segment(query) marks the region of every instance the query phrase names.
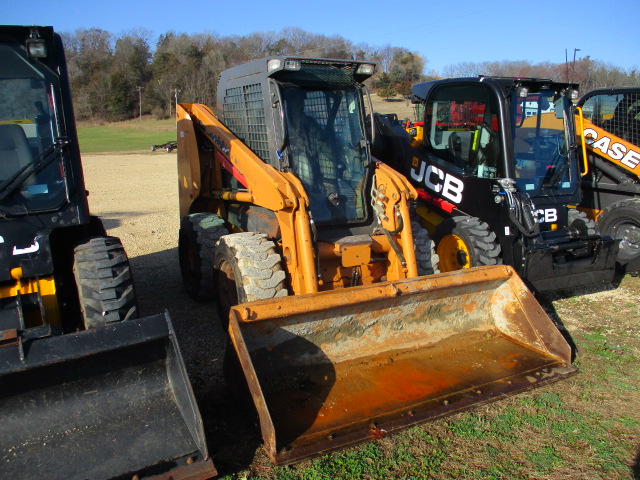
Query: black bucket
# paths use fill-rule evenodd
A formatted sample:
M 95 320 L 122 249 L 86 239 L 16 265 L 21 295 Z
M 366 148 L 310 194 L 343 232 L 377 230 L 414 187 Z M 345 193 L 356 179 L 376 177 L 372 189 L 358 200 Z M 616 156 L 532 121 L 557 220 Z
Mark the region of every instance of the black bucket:
M 138 476 L 142 478 L 205 479 L 217 474 L 208 456 L 201 419 L 168 315 L 160 314 L 76 333 L 34 340 L 23 344 L 23 360 L 17 345 L 0 349 L 0 478 L 102 479 Z

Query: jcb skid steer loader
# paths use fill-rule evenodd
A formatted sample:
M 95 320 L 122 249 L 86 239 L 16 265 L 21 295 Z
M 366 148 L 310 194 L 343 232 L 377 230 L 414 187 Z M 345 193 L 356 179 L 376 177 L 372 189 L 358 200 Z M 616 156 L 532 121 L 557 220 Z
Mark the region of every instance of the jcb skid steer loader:
M 621 241 L 617 259 L 619 266 L 626 272 L 636 275 L 640 274 L 640 87 L 614 87 L 594 90 L 584 95 L 578 102 L 578 120 L 581 127 L 579 134 L 583 136 L 586 147 L 583 155 L 589 160 L 586 164 L 582 184 L 583 200 L 578 208 L 587 212 L 591 219 L 597 220 L 598 228 L 603 233 Z
M 61 37 L 50 27 L 2 26 L 0 34 L 0 479 L 53 478 L 57 479 L 160 478 L 188 479 L 209 478 L 216 473 L 207 453 L 201 420 L 168 316 L 158 315 L 138 319 L 129 262 L 119 239 L 107 236 L 99 220 L 89 214 Z
M 435 242 L 442 272 L 484 265 L 508 264 L 514 267 L 522 279 L 536 292 L 541 292 L 609 282 L 614 278 L 618 242 L 597 232 L 595 223 L 575 207 L 581 200 L 579 156 L 571 97 L 577 94 L 577 85 L 542 79 L 490 77 L 474 78 L 455 78 L 419 83 L 412 87 L 413 102 L 421 107 L 423 125 L 413 127 L 412 132 L 422 132 L 422 142 L 409 151 L 409 140 L 404 141 L 409 155 L 392 151 L 380 155 L 406 176 L 417 189 L 421 200 L 417 210 Z
M 230 381 L 235 373 L 244 376 L 258 413 L 267 455 L 277 464 L 286 464 L 373 438 L 381 438 L 385 433 L 562 378 L 574 372 L 569 346 L 512 269 L 503 265 L 434 276 L 437 260 L 427 234 L 411 217 L 410 203 L 417 195 L 405 178 L 371 157 L 366 132 L 364 80 L 374 72 L 375 64 L 347 60 L 271 57 L 223 71 L 218 86 L 219 117 L 202 104 L 178 105 L 178 163 L 181 223 L 179 242 L 180 263 L 186 287 L 195 298 L 215 298 L 231 343 L 229 359 L 239 361 L 242 370 L 227 368 Z

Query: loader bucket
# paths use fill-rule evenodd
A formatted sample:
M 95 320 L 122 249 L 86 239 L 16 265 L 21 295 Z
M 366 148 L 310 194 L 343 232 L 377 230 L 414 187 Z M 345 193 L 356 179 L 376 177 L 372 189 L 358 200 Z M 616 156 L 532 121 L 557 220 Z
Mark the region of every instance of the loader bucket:
M 82 332 L 39 339 L 24 343 L 22 349 L 16 346 L 0 348 L 0 478 L 23 479 L 47 478 L 64 479 L 152 478 L 191 479 L 211 478 L 217 472 L 208 456 L 200 416 L 168 315 L 164 314 L 126 321 Z
M 380 438 L 389 432 L 494 400 L 566 377 L 578 370 L 571 363 L 571 348 L 513 269 L 507 265 L 461 270 L 449 273 L 306 295 L 247 303 L 233 307 L 230 313 L 230 334 L 259 416 L 266 452 L 275 464 L 287 464 L 373 438 Z

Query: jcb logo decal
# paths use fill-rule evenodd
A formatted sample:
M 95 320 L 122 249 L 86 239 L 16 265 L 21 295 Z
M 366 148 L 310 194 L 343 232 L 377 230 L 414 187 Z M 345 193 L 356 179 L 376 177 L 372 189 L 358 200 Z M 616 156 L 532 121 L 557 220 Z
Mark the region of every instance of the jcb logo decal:
M 455 203 L 460 203 L 462 200 L 462 194 L 464 187 L 464 183 L 459 179 L 447 173 L 433 165 L 427 166 L 425 162 L 419 160 L 414 157 L 413 166 L 410 172 L 411 178 L 417 182 L 422 183 L 430 190 L 446 198 Z
M 598 131 L 593 128 L 585 128 L 584 133 L 585 142 L 594 150 L 598 150 L 603 154 L 619 162 L 626 167 L 632 170 L 637 168 L 640 163 L 640 152 L 632 149 L 630 145 L 618 141 L 614 141 L 609 137 L 603 134 L 599 139 Z
M 548 209 L 540 209 L 535 212 L 538 214 L 538 223 L 550 223 L 558 221 L 557 209 L 553 208 Z

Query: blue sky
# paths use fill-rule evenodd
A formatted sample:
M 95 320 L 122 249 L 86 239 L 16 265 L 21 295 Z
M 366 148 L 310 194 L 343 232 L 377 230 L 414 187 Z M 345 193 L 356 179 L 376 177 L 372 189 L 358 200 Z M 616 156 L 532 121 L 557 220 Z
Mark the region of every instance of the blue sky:
M 157 35 L 170 31 L 189 34 L 210 32 L 222 35 L 242 35 L 256 32 L 279 31 L 286 27 L 298 27 L 308 32 L 328 35 L 340 35 L 356 44 L 363 42 L 376 46 L 389 45 L 411 49 L 427 59 L 426 74 L 433 69 L 439 72 L 448 65 L 464 62 L 512 60 L 564 62 L 566 48 L 570 62 L 576 49 L 576 58 L 587 56 L 628 70 L 632 68 L 640 69 L 640 42 L 636 30 L 640 20 L 640 4 L 637 0 L 583 1 L 565 3 L 554 0 L 539 0 L 532 2 L 461 0 L 425 0 L 414 2 L 379 0 L 356 2 L 345 0 L 293 1 L 244 0 L 240 1 L 112 0 L 98 2 L 94 0 L 0 0 L 2 24 L 53 25 L 56 30 L 70 32 L 83 28 L 99 28 L 117 34 L 143 28 Z

